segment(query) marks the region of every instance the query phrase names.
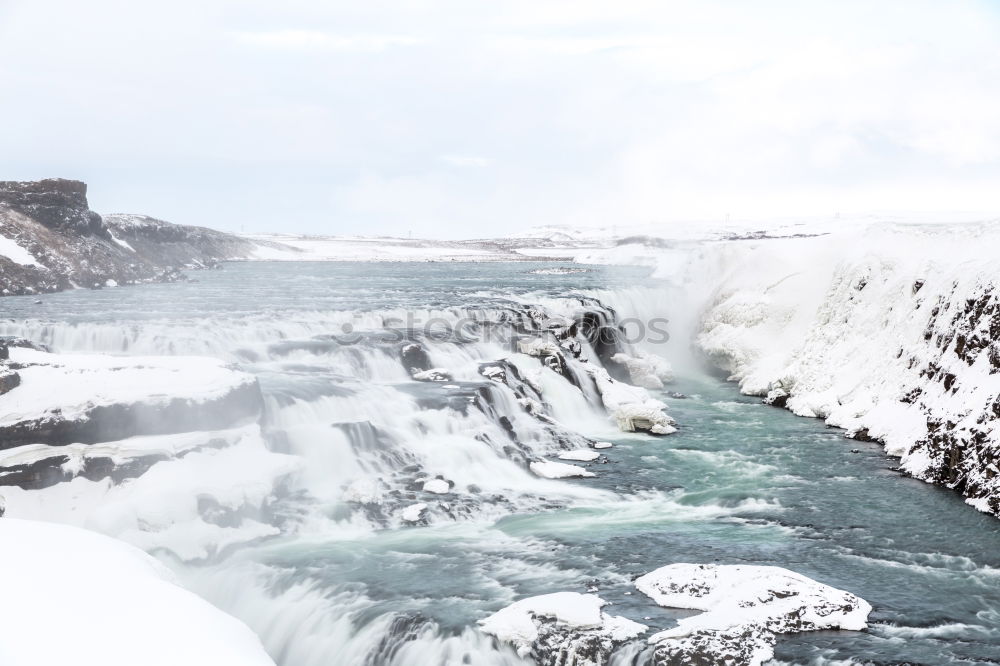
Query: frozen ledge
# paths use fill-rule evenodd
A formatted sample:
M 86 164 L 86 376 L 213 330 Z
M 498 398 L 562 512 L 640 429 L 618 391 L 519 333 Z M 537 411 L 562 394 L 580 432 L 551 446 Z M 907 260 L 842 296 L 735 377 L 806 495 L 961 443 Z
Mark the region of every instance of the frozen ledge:
M 240 421 L 255 420 L 260 411 L 262 398 L 255 377 L 232 369 L 217 359 L 193 357 L 117 357 L 101 355 L 54 354 L 29 348 L 10 348 L 9 367 L 19 375 L 20 383 L 0 396 L 0 448 L 39 443 L 54 445 L 108 441 L 135 436 L 227 428 Z
M 184 664 L 190 666 L 275 666 L 250 628 L 172 582 L 172 574 L 154 558 L 131 546 L 82 529 L 48 523 L 2 518 L 0 522 L 0 580 L 4 603 L 0 604 L 0 661 L 6 666 L 35 666 L 39 664 L 73 664 L 77 666 L 133 666 L 137 664 Z

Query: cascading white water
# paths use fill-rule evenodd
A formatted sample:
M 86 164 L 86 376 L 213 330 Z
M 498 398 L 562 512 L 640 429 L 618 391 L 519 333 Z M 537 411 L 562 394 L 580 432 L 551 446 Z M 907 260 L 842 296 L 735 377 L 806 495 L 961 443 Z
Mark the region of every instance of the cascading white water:
M 156 286 L 3 299 L 2 331 L 51 343 L 57 350 L 143 354 L 203 353 L 226 358 L 258 377 L 266 401 L 262 423 L 235 424 L 222 430 L 66 447 L 74 470 L 84 447 L 109 454 L 139 448 L 168 457 L 134 479 L 91 481 L 83 476 L 36 491 L 4 486 L 8 515 L 79 524 L 142 546 L 172 565 L 184 584 L 252 627 L 281 666 L 526 664 L 475 629 L 476 621 L 527 596 L 566 591 L 595 594 L 609 602 L 608 612 L 663 630 L 683 613 L 652 606 L 636 593 L 632 578 L 672 562 L 727 562 L 789 566 L 802 574 L 863 595 L 876 607 L 870 631 L 780 637 L 775 663 L 986 663 L 998 648 L 996 522 L 963 506 L 961 498 L 889 472 L 881 446 L 845 440 L 821 423 L 768 408 L 705 375 L 682 375 L 668 390 L 650 389 L 679 419 L 680 432 L 667 439 L 618 432 L 588 383 L 585 364 L 531 356 L 499 341 L 415 336 L 443 381 L 415 381 L 399 353 L 408 336 L 385 338 L 385 314 L 410 311 L 514 325 L 531 337 L 543 336 L 528 310 L 566 317 L 594 299 L 615 310 L 617 318 L 667 316 L 671 342 L 654 350 L 680 365 L 687 353 L 682 314 L 665 286 L 643 287 L 647 274 L 617 274 L 597 267 L 569 277 L 533 275 L 523 266 L 236 266 L 201 276 L 201 284 Z M 613 443 L 596 462 L 583 464 L 597 476 L 578 481 L 541 479 L 527 472 L 525 462 L 588 446 L 581 434 Z M 641 640 L 620 648 L 607 663 L 614 666 L 647 665 L 650 648 Z M 581 357 L 592 363 L 609 350 L 581 343 Z M 491 292 L 493 284 L 503 284 L 514 295 Z M 359 333 L 350 345 L 337 342 L 346 333 Z
M 495 294 L 476 294 L 470 307 L 295 312 L 292 316 L 251 314 L 103 322 L 0 321 L 0 334 L 26 337 L 58 351 L 139 355 L 209 355 L 232 361 L 259 376 L 265 399 L 263 433 L 270 449 L 298 460 L 297 472 L 284 475 L 277 498 L 253 516 L 276 524 L 283 534 L 279 542 L 292 550 L 317 541 L 366 539 L 415 523 L 403 516 L 408 506 L 425 505 L 417 523 L 438 525 L 462 520 L 484 525 L 502 516 L 547 507 L 610 502 L 615 494 L 588 486 L 538 478 L 528 471 L 527 462 L 587 444 L 578 432 L 600 437 L 615 431 L 591 379 L 579 362 L 569 357 L 562 375 L 529 356 L 515 352 L 515 336 L 544 337 L 538 316 L 571 317 L 585 307 L 579 300 L 525 293 L 516 298 L 498 299 Z M 370 664 L 516 664 L 524 661 L 471 628 L 443 627 L 437 621 L 398 614 L 354 583 L 307 575 L 310 567 L 272 565 L 272 545 L 246 548 L 209 566 L 174 564 L 193 587 L 256 630 L 281 666 L 308 666 L 331 663 Z M 398 355 L 405 337 L 421 343 L 432 367 L 446 369 L 450 381 L 416 383 Z M 481 366 L 505 358 L 522 378 L 492 381 L 483 376 Z M 440 337 L 407 326 L 433 321 L 451 333 L 476 333 L 469 340 L 459 334 Z M 531 415 L 519 390 L 538 396 L 545 404 L 546 420 Z M 448 483 L 448 492 L 441 497 L 424 489 L 435 478 Z M 163 541 L 171 558 L 201 557 L 206 550 L 169 551 L 169 541 Z M 592 347 L 581 339 L 582 358 L 600 364 Z M 420 531 L 401 530 L 401 539 L 419 538 Z M 383 337 L 388 329 L 399 337 Z M 604 307 L 588 300 L 586 307 Z

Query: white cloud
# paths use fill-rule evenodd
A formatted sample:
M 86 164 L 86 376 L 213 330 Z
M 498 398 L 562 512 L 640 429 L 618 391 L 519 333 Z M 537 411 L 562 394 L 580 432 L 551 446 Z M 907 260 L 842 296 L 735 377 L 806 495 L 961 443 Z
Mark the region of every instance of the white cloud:
M 512 0 L 505 3 L 287 0 L 176 0 L 168 5 L 107 0 L 6 0 L 0 25 L 0 91 L 16 103 L 1 105 L 0 170 L 7 179 L 55 175 L 89 178 L 93 204 L 105 210 L 129 209 L 211 227 L 378 233 L 400 228 L 426 234 L 480 235 L 542 223 L 622 224 L 708 217 L 843 213 L 869 209 L 1000 210 L 1000 71 L 995 56 L 1000 37 L 1000 9 L 989 2 L 917 0 L 763 0 L 751 3 L 711 0 Z
M 314 30 L 290 30 L 247 32 L 231 32 L 230 37 L 237 43 L 259 47 L 296 50 L 320 50 L 358 52 L 380 52 L 392 47 L 417 45 L 423 42 L 419 38 L 404 35 L 370 34 L 340 35 Z
M 486 167 L 492 164 L 493 160 L 489 158 L 476 156 L 456 155 L 441 155 L 440 160 L 452 166 L 459 167 L 472 167 L 481 168 Z

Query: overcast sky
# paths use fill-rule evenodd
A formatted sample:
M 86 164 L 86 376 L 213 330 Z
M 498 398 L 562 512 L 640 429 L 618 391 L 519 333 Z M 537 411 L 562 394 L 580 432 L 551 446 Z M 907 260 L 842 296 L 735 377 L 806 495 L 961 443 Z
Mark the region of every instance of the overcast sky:
M 92 206 L 100 212 L 143 212 L 171 221 L 234 230 L 465 237 L 499 235 L 542 224 L 663 224 L 680 220 L 842 214 L 880 210 L 1000 212 L 1000 1 L 747 1 L 441 1 L 170 0 L 0 0 L 0 179 L 70 177 L 88 181 Z

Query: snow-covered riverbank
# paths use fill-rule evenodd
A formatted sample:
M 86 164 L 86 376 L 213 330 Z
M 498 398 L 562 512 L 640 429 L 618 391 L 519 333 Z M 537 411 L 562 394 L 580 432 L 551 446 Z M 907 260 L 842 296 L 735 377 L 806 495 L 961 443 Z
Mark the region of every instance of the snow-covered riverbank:
M 658 273 L 688 284 L 691 310 L 701 313 L 694 331 L 696 347 L 737 382 L 744 393 L 760 396 L 799 415 L 822 418 L 856 438 L 881 441 L 889 454 L 900 458 L 901 472 L 955 489 L 980 511 L 1000 514 L 1000 438 L 994 426 L 1000 414 L 1000 274 L 993 253 L 1000 240 L 1000 223 L 969 223 L 832 227 L 821 235 L 777 238 L 744 238 L 662 249 L 643 244 L 587 254 L 585 260 L 653 265 Z

